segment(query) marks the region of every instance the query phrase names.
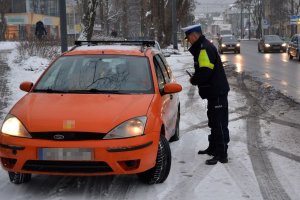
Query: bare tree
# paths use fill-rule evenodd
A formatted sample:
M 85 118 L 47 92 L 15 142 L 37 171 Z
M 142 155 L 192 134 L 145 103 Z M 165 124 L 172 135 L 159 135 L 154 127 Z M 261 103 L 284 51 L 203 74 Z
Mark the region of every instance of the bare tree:
M 93 33 L 94 25 L 96 14 L 96 10 L 99 2 L 97 1 L 99 0 L 82 0 L 82 4 L 84 13 L 82 18 L 81 25 L 81 33 L 78 39 L 79 40 L 91 40 Z
M 4 41 L 6 40 L 5 35 L 6 30 L 7 26 L 6 19 L 5 20 L 5 15 L 8 10 L 9 4 L 8 6 L 8 1 L 4 0 L 0 0 L 0 16 L 1 14 L 0 19 L 0 41 Z

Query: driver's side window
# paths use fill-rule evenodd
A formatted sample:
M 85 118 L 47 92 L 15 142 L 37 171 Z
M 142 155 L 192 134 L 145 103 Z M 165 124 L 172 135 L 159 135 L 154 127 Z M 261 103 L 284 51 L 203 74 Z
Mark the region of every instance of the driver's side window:
M 154 56 L 154 60 L 153 60 L 155 65 L 155 69 L 157 77 L 158 85 L 160 90 L 162 90 L 163 89 L 166 82 L 165 81 L 163 73 L 161 68 L 158 62 Z
M 292 42 L 298 44 L 298 37 L 293 37 Z

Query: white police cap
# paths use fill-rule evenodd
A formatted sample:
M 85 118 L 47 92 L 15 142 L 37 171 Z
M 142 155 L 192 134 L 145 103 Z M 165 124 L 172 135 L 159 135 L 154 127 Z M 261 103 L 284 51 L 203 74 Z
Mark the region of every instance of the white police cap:
M 201 25 L 199 24 L 195 24 L 197 25 L 193 25 L 182 28 L 183 32 L 184 31 L 186 35 L 186 38 L 190 33 L 195 32 L 202 32 Z

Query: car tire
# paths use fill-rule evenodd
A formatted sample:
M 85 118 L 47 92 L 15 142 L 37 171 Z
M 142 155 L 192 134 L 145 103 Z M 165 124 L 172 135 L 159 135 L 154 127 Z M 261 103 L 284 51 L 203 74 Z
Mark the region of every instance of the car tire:
M 139 179 L 144 183 L 149 184 L 163 183 L 167 178 L 169 174 L 171 166 L 171 152 L 170 148 L 169 143 L 166 138 L 162 135 L 161 134 L 160 138 L 157 155 L 156 162 L 155 166 L 152 168 L 144 172 L 137 174 Z
M 258 52 L 261 53 L 261 51 L 259 47 L 258 48 Z
M 178 141 L 180 137 L 180 126 L 179 128 L 180 120 L 180 110 L 178 109 L 177 117 L 176 121 L 175 134 L 170 138 L 170 142 Z
M 300 52 L 298 52 L 297 55 L 297 60 L 300 61 Z
M 31 174 L 20 173 L 16 172 L 8 172 L 9 178 L 12 183 L 16 184 L 20 184 L 29 182 L 31 179 Z
M 293 56 L 289 53 L 288 52 L 288 56 L 291 61 L 293 58 Z

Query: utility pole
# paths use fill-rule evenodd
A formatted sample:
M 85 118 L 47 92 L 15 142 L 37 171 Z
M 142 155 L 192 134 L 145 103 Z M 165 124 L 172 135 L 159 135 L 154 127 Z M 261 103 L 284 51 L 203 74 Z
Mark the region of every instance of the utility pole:
M 241 15 L 240 13 L 241 17 L 241 22 L 240 26 L 241 30 L 241 39 L 244 39 L 244 35 L 243 24 L 243 3 L 244 2 L 240 1 L 241 11 Z
M 177 38 L 177 15 L 176 4 L 176 0 L 172 0 L 172 29 L 173 47 L 174 49 L 178 49 Z
M 68 50 L 67 37 L 66 16 L 66 0 L 62 0 L 58 1 L 60 2 L 60 27 L 61 43 L 61 51 L 62 53 Z
M 298 25 L 291 24 L 291 35 L 294 35 L 296 31 L 295 30 L 297 26 Z M 291 0 L 291 15 L 294 16 L 294 0 Z

